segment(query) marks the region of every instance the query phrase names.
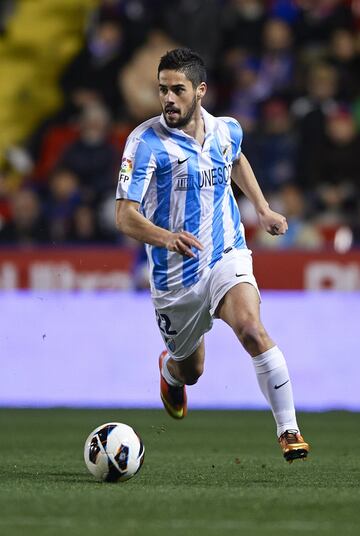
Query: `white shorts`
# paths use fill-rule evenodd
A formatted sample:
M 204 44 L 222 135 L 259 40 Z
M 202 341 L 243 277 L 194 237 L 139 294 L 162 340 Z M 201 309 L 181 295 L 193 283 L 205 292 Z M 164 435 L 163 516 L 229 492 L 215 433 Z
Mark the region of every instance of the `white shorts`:
M 246 282 L 251 284 L 259 291 L 253 272 L 251 251 L 247 249 L 232 249 L 216 263 L 212 269 L 208 268 L 197 283 L 190 287 L 172 291 L 155 291 L 152 296 L 153 303 L 155 307 L 158 325 L 168 351 L 172 358 L 176 360 L 183 360 L 193 353 L 200 344 L 204 334 L 211 329 L 216 310 L 221 300 L 230 288 L 240 283 Z

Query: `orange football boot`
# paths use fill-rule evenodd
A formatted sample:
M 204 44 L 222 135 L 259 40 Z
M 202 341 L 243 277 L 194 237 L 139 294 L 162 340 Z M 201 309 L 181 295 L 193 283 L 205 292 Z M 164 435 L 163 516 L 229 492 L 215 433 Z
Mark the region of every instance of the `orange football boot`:
M 160 383 L 160 395 L 165 408 L 168 414 L 175 419 L 180 419 L 184 418 L 187 414 L 187 398 L 185 386 L 175 386 L 169 385 L 163 377 L 161 372 L 164 359 L 167 355 L 167 351 L 165 350 L 159 355 Z
M 309 453 L 310 447 L 304 440 L 300 433 L 296 430 L 286 430 L 279 438 L 278 440 L 284 456 L 285 460 L 291 463 L 296 459 L 305 459 Z

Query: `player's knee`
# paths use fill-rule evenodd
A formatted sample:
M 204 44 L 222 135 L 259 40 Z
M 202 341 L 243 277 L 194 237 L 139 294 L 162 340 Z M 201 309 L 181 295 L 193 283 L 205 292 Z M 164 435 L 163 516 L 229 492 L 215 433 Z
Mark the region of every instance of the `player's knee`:
M 250 318 L 240 323 L 234 328 L 245 349 L 248 351 L 253 352 L 259 347 L 259 353 L 267 336 L 265 329 L 258 320 Z

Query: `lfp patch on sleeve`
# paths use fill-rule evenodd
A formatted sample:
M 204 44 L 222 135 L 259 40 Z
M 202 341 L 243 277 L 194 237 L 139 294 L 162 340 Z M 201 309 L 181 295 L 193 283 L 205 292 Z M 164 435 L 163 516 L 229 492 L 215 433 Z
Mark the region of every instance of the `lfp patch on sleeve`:
M 122 160 L 121 167 L 119 175 L 119 179 L 120 183 L 121 181 L 125 182 L 129 180 L 130 180 L 132 174 L 133 166 L 132 160 L 128 158 L 124 157 Z

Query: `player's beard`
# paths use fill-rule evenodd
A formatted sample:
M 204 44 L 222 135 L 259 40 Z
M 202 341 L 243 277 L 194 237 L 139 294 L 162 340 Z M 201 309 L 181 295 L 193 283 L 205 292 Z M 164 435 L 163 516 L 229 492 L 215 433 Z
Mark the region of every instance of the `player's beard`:
M 165 121 L 168 127 L 173 128 L 182 128 L 186 126 L 191 120 L 195 111 L 197 104 L 197 100 L 195 95 L 193 99 L 193 100 L 188 110 L 185 115 L 186 116 L 181 117 L 180 115 L 179 119 L 175 122 L 168 122 L 166 116 L 165 109 L 164 111 L 164 115 Z

